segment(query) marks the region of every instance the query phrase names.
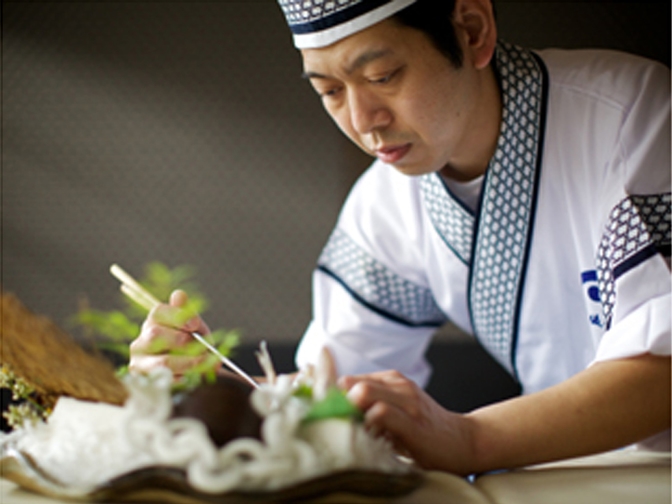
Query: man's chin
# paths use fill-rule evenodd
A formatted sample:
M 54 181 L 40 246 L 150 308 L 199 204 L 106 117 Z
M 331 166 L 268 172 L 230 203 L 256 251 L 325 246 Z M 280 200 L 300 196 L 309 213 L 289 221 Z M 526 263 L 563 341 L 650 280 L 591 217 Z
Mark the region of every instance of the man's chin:
M 432 169 L 434 168 L 421 165 L 413 164 L 396 163 L 387 165 L 404 175 L 411 176 L 418 176 L 425 175 L 439 170 Z

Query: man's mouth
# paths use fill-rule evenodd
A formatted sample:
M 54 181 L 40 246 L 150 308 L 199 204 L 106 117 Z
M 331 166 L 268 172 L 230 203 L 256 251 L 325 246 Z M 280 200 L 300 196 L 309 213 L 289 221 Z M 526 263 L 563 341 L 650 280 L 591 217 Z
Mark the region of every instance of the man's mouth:
M 392 164 L 399 161 L 408 153 L 411 148 L 411 143 L 406 144 L 387 146 L 380 147 L 375 149 L 375 156 L 383 162 L 388 164 Z

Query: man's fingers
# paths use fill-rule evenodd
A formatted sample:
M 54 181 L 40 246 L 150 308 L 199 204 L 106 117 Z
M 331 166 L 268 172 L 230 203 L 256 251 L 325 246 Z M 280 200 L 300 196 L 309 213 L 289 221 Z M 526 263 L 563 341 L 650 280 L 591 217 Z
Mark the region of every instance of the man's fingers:
M 158 355 L 154 356 L 150 355 L 143 355 L 136 357 L 132 355 L 129 362 L 129 370 L 135 372 L 142 373 L 146 373 L 157 367 L 166 367 L 167 357 L 169 356 L 165 355 Z
M 201 335 L 205 335 L 210 334 L 210 329 L 200 316 L 196 316 L 189 320 L 187 322 L 184 326 L 184 330 L 191 332 L 195 332 Z
M 168 328 L 164 326 L 149 323 L 144 325 L 141 333 L 130 345 L 131 354 L 153 354 L 164 353 L 166 350 L 183 346 L 194 339 L 188 332 Z
M 365 415 L 365 424 L 368 426 L 374 426 L 381 431 L 395 431 L 395 427 L 402 423 L 403 412 L 397 407 L 388 403 L 380 401 L 373 404 L 367 411 Z
M 134 372 L 144 373 L 148 372 L 157 367 L 169 367 L 175 376 L 180 376 L 200 363 L 204 357 L 203 356 L 197 357 L 180 356 L 165 354 L 159 355 L 144 355 L 137 357 L 131 357 L 129 364 L 129 369 Z
M 412 416 L 418 416 L 420 412 L 419 404 L 423 399 L 423 393 L 417 385 L 396 371 L 387 372 L 359 377 L 345 377 L 342 383 L 348 391 L 347 396 L 356 406 L 363 410 L 367 410 L 380 401 L 395 406 Z
M 350 390 L 358 381 L 357 377 L 349 375 L 345 375 L 347 376 L 342 376 L 338 378 L 337 383 L 338 386 L 342 389 L 346 390 Z
M 191 334 L 196 332 L 203 335 L 211 333 L 207 326 L 198 315 L 186 320 L 189 316 L 193 315 L 193 311 L 187 311 L 188 297 L 184 291 L 176 290 L 171 293 L 169 304 L 160 304 L 151 310 L 143 324 L 140 335 L 131 343 L 129 368 L 135 372 L 147 372 L 157 367 L 169 367 L 175 376 L 180 376 L 202 362 L 206 355 L 202 354 L 198 356 L 181 354 L 179 350 L 195 340 Z M 205 347 L 201 347 L 205 354 Z
M 413 444 L 406 437 L 417 431 L 417 426 L 404 410 L 394 405 L 384 402 L 376 402 L 366 411 L 364 420 L 366 428 L 375 435 L 384 437 L 390 441 L 398 451 L 408 454 L 408 446 Z
M 190 332 L 196 332 L 202 335 L 210 334 L 210 329 L 201 318 L 200 316 L 195 316 L 190 319 L 178 325 L 184 330 Z M 188 301 L 188 295 L 183 290 L 177 289 L 171 293 L 169 301 L 169 306 L 173 308 L 181 308 L 187 305 Z M 179 311 L 170 315 L 174 324 L 177 315 L 179 321 Z
M 350 375 L 342 376 L 338 381 L 338 385 L 342 388 L 348 390 L 358 383 L 363 382 L 374 382 L 389 385 L 398 384 L 409 380 L 402 374 L 395 370 L 387 370 L 367 374 L 357 375 Z
M 348 399 L 359 408 L 363 410 L 367 410 L 377 403 L 382 402 L 388 403 L 399 407 L 404 408 L 409 399 L 405 396 L 404 392 L 376 381 L 359 381 L 351 387 L 347 394 Z
M 184 306 L 188 302 L 188 298 L 187 294 L 183 290 L 177 289 L 171 293 L 169 301 L 169 305 L 175 307 L 180 307 Z
M 155 324 L 176 329 L 183 329 L 186 324 L 185 317 L 180 307 L 164 304 L 162 304 L 154 308 L 150 312 L 146 320 L 146 324 L 150 325 Z
M 202 362 L 205 357 L 206 356 L 202 355 L 197 357 L 179 356 L 174 356 L 172 355 L 167 358 L 168 365 L 175 375 L 181 375 L 192 369 L 196 366 Z

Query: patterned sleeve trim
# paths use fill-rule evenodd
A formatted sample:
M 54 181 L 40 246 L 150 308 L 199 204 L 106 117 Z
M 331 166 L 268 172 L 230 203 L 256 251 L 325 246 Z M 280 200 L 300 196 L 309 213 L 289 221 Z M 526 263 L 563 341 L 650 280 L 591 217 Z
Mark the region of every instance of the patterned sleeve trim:
M 359 302 L 378 314 L 403 325 L 414 327 L 437 327 L 446 322 L 447 318 L 437 305 L 430 289 L 420 286 L 401 277 L 371 256 L 360 247 L 342 230 L 336 229 L 324 249 L 318 263 L 318 269 L 335 279 Z
M 633 195 L 621 201 L 612 211 L 598 250 L 597 259 L 597 267 L 598 283 L 607 327 L 610 326 L 616 299 L 615 281 L 622 275 L 658 253 L 670 257 L 671 235 L 671 206 L 672 198 L 670 193 L 654 195 Z

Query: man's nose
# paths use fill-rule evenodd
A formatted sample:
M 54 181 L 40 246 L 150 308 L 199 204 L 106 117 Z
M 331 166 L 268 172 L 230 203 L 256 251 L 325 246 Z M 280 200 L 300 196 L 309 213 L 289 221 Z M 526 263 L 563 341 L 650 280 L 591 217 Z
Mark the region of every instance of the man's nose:
M 367 134 L 379 129 L 384 128 L 392 122 L 392 115 L 389 107 L 372 93 L 360 90 L 354 90 L 350 92 L 349 99 L 350 118 L 352 126 L 357 133 L 362 134 Z

